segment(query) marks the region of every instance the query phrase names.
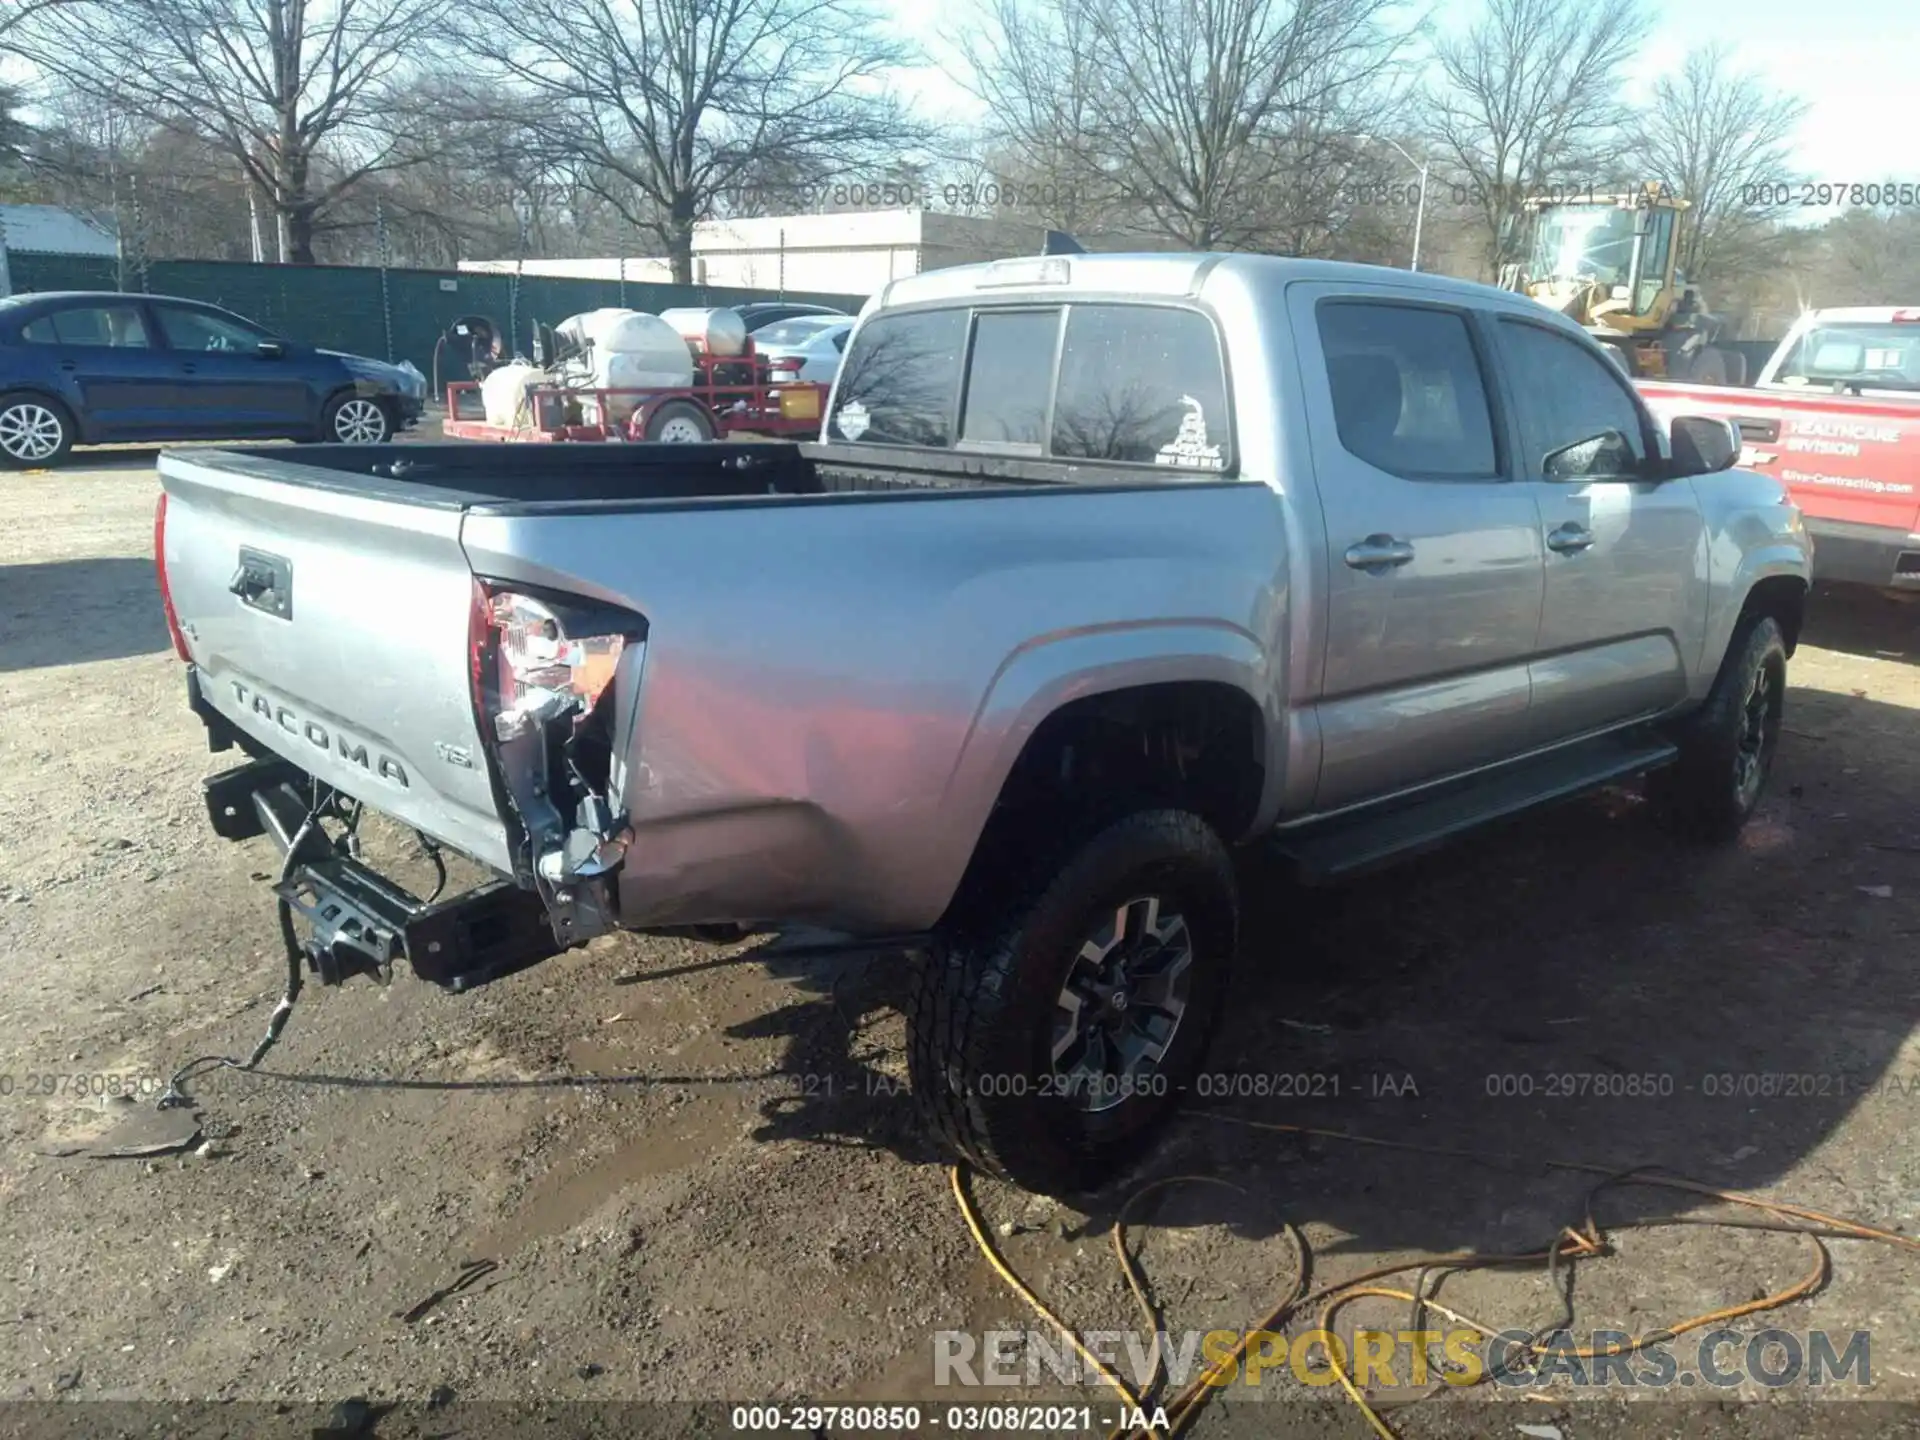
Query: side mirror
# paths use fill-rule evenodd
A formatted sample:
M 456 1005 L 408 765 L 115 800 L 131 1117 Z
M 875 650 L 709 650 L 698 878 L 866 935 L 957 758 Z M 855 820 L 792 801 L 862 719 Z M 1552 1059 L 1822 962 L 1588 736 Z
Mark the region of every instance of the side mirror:
M 1550 481 L 1599 480 L 1603 479 L 1636 480 L 1647 478 L 1627 436 L 1618 430 L 1609 429 L 1549 452 L 1543 459 L 1543 477 Z
M 1673 419 L 1670 426 L 1672 463 L 1671 473 L 1679 477 L 1714 473 L 1731 468 L 1739 459 L 1743 445 L 1737 426 L 1733 421 L 1717 417 L 1681 416 Z
M 274 359 L 282 358 L 286 353 L 286 347 L 283 342 L 275 339 L 258 341 L 257 352 L 261 358 Z

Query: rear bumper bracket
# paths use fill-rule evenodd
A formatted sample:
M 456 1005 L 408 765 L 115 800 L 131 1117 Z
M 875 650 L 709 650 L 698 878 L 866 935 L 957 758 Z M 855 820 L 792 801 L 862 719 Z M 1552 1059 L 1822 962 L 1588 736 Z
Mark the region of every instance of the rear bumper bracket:
M 354 974 L 370 973 L 384 979 L 403 955 L 420 978 L 460 992 L 538 963 L 562 950 L 538 893 L 501 878 L 431 905 L 345 853 L 315 827 L 308 830 L 286 878 L 274 889 L 311 927 L 306 951 L 322 982 L 334 985 Z M 307 815 L 310 777 L 289 762 L 270 757 L 209 777 L 204 783 L 209 816 L 216 833 L 235 841 L 267 834 L 284 860 Z

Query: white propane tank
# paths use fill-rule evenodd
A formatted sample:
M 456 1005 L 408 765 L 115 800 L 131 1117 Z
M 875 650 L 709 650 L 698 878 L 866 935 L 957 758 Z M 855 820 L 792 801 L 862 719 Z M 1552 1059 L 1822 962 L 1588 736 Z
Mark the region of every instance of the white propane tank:
M 683 389 L 692 385 L 693 365 L 687 342 L 675 328 L 660 317 L 637 311 L 610 307 L 567 318 L 556 329 L 556 334 L 583 347 L 584 353 L 568 359 L 565 368 L 565 383 L 579 389 Z M 641 397 L 611 396 L 605 414 L 591 417 L 602 422 L 625 422 L 641 402 Z
M 531 428 L 532 418 L 527 392 L 530 387 L 545 384 L 548 378 L 543 370 L 525 362 L 513 362 L 492 370 L 480 381 L 486 423 L 493 426 L 512 429 Z
M 723 358 L 739 356 L 745 352 L 747 339 L 745 324 L 738 312 L 729 308 L 678 308 L 661 311 L 659 318 L 673 327 L 684 340 L 706 354 Z

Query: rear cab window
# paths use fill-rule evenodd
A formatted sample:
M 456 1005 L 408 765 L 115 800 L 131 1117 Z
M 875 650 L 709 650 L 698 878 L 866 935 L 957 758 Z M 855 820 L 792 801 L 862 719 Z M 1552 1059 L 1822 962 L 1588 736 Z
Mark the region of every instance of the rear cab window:
M 1782 385 L 1920 391 L 1920 311 L 1914 311 L 1914 319 L 1885 322 L 1840 320 L 1815 324 L 1805 331 L 1781 360 L 1772 381 Z
M 854 442 L 946 448 L 952 445 L 962 359 L 967 336 L 968 312 L 961 308 L 881 314 L 864 327 L 843 364 L 827 437 Z
M 879 314 L 861 328 L 848 349 L 825 438 L 829 441 L 922 446 L 947 450 L 1220 474 L 1233 466 L 1229 396 L 1221 344 L 1212 320 L 1200 311 L 1172 305 L 1097 301 L 1057 304 L 1029 300 L 990 306 L 959 306 Z

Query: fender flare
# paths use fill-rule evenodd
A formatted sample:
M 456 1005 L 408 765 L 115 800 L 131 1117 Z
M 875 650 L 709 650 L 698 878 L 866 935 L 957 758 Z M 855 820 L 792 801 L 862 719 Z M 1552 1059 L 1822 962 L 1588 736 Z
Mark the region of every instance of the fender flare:
M 1704 695 L 1718 674 L 1739 619 L 1755 589 L 1761 582 L 1776 578 L 1793 578 L 1807 590 L 1810 586 L 1806 555 L 1798 545 L 1783 541 L 1754 548 L 1743 555 L 1741 563 L 1725 590 L 1729 602 L 1709 615 L 1702 663 L 1697 672 L 1698 694 Z
M 1284 717 L 1280 708 L 1284 669 L 1250 632 L 1222 621 L 1181 619 L 1113 624 L 1038 637 L 1005 657 L 978 704 L 941 796 L 939 811 L 952 844 L 941 861 L 948 874 L 947 894 L 957 887 L 994 807 L 1026 744 L 1047 718 L 1073 701 L 1144 686 L 1185 682 L 1217 682 L 1247 694 L 1262 715 L 1266 775 L 1256 817 L 1271 815 L 1284 783 Z

